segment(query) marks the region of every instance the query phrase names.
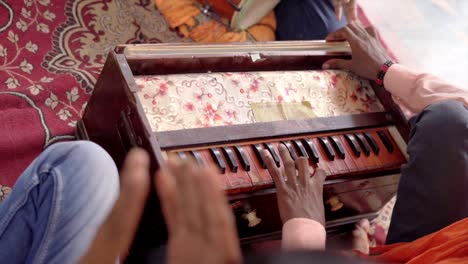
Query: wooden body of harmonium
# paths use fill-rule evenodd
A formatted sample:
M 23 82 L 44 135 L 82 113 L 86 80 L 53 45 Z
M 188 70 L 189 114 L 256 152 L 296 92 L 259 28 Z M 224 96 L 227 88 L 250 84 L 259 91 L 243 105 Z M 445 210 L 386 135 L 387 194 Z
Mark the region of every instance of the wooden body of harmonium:
M 331 58 L 350 58 L 349 46 L 343 43 L 305 42 L 276 42 L 265 43 L 204 45 L 190 44 L 123 45 L 110 52 L 83 117 L 77 128 L 77 138 L 95 141 L 109 152 L 119 167 L 122 163 L 127 152 L 134 146 L 142 147 L 150 153 L 152 174 L 164 165 L 166 157 L 171 155 L 181 159 L 191 158 L 203 166 L 211 164 L 219 168 L 219 174 L 236 218 L 239 236 L 243 244 L 279 238 L 282 225 L 278 214 L 274 184 L 259 153 L 267 148 L 278 163 L 278 144 L 286 144 L 293 159 L 305 155 L 313 166 L 317 164 L 329 174 L 324 185 L 324 199 L 326 211 L 327 230 L 333 230 L 351 224 L 364 217 L 373 218 L 396 193 L 401 165 L 406 162 L 406 140 L 409 132 L 406 120 L 385 90 L 346 72 L 320 70 L 323 62 Z M 165 243 L 168 236 L 155 192 L 150 195 L 132 253 Z M 297 103 L 307 108 L 315 117 L 294 119 Z M 270 117 L 269 111 L 282 113 L 292 111 L 285 120 L 264 120 Z

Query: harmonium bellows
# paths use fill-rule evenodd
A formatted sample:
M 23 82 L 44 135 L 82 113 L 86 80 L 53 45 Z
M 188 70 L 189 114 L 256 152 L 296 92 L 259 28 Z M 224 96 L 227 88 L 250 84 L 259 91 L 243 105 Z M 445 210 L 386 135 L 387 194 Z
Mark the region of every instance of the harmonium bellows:
M 399 177 L 400 166 L 406 162 L 406 142 L 409 130 L 406 119 L 385 90 L 348 72 L 321 70 L 321 64 L 331 58 L 350 58 L 350 47 L 345 43 L 330 43 L 311 41 L 296 42 L 248 43 L 238 44 L 174 44 L 122 45 L 109 52 L 108 57 L 83 116 L 77 126 L 76 137 L 96 142 L 109 152 L 119 167 L 122 163 L 126 154 L 132 147 L 138 146 L 150 152 L 152 173 L 163 167 L 167 158 L 192 159 L 202 166 L 213 165 L 219 169 L 219 176 L 234 213 L 241 242 L 247 244 L 279 238 L 281 229 L 281 222 L 277 210 L 274 184 L 259 153 L 266 148 L 280 165 L 277 146 L 284 143 L 293 158 L 306 157 L 311 165 L 323 168 L 328 175 L 324 187 L 327 228 L 333 230 L 349 225 L 364 217 L 373 218 L 396 193 Z M 152 192 L 132 250 L 155 247 L 168 239 L 156 194 Z

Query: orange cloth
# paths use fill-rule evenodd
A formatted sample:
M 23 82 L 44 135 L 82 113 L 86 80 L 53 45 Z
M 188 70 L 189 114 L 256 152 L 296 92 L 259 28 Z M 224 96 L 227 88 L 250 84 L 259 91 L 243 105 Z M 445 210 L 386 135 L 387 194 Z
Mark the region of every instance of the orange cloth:
M 158 9 L 164 16 L 170 27 L 179 31 L 186 37 L 190 38 L 196 42 L 244 42 L 253 39 L 257 41 L 275 41 L 276 19 L 273 11 L 260 20 L 257 24 L 249 28 L 245 31 L 236 32 L 231 30 L 217 21 L 209 19 L 205 22 L 200 21 L 196 18 L 202 14 L 198 7 L 194 5 L 195 0 L 154 0 Z M 251 37 L 249 39 L 249 33 Z
M 369 259 L 374 261 L 400 263 L 418 264 L 437 263 L 455 264 L 468 263 L 468 217 L 439 231 L 423 237 L 412 242 L 403 243 L 399 243 L 371 248 Z

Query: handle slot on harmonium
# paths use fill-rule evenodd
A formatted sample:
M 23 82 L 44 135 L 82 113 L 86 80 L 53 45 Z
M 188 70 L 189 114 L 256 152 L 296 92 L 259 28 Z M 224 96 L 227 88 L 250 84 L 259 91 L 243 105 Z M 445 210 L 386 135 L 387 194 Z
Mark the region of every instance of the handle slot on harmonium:
M 364 217 L 373 218 L 394 195 L 397 189 L 400 166 L 407 161 L 406 144 L 409 129 L 405 117 L 385 90 L 348 72 L 320 70 L 323 62 L 332 58 L 350 59 L 350 51 L 348 43 L 329 43 L 313 41 L 291 42 L 216 44 L 169 44 L 123 45 L 110 52 L 82 119 L 77 124 L 77 137 L 94 141 L 107 150 L 119 166 L 132 146 L 138 145 L 150 152 L 152 173 L 164 166 L 169 157 L 178 160 L 191 160 L 200 166 L 212 166 L 218 169 L 217 173 L 236 217 L 237 228 L 242 242 L 247 244 L 277 237 L 281 230 L 281 222 L 276 205 L 275 187 L 261 154 L 265 149 L 271 154 L 277 167 L 282 166 L 278 151 L 279 144 L 283 144 L 293 159 L 306 158 L 312 168 L 321 168 L 328 174 L 324 186 L 324 203 L 326 210 L 327 228 L 343 228 Z M 160 211 L 146 210 L 143 223 L 137 239 L 141 245 L 162 235 L 164 227 Z M 158 208 L 157 201 L 150 199 L 148 208 Z

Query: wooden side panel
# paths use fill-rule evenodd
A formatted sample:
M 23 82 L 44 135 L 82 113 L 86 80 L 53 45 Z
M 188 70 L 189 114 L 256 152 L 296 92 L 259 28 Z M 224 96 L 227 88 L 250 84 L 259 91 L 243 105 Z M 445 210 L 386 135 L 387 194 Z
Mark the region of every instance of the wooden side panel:
M 145 116 L 141 107 L 137 102 L 137 98 L 132 91 L 136 90 L 132 74 L 123 56 L 110 51 L 105 64 L 83 116 L 78 130 L 79 134 L 86 134 L 88 139 L 102 146 L 112 156 L 118 167 L 121 166 L 127 152 L 131 146 L 135 144 L 146 149 L 152 155 L 152 170 L 155 171 L 159 166 L 155 158 L 160 157 L 160 151 L 154 136 L 150 129 Z M 128 125 L 132 128 L 134 135 L 125 135 L 126 127 L 119 128 L 119 124 L 123 125 L 122 115 L 124 115 Z M 130 139 L 131 136 L 133 143 L 128 142 Z
M 134 93 L 137 89 L 132 74 L 124 56 L 110 52 L 82 119 L 80 129 L 77 134 L 82 135 L 86 134 L 90 140 L 100 145 L 109 153 L 120 168 L 129 149 L 135 145 L 143 148 L 151 155 L 151 166 L 150 175 L 154 175 L 155 171 L 161 166 L 163 160 L 159 146 L 151 130 L 138 98 Z M 167 239 L 167 234 L 156 193 L 151 192 L 130 253 L 131 256 L 139 255 L 140 250 L 160 244 Z

